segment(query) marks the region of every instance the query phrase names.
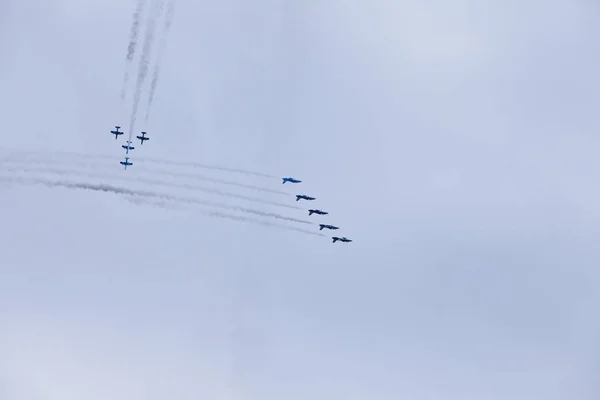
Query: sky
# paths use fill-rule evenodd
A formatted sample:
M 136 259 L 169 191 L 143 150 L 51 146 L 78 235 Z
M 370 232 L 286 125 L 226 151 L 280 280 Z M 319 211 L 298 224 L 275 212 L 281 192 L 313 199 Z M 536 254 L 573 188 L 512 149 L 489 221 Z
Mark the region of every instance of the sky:
M 140 399 L 322 399 L 513 400 L 597 399 L 600 394 L 600 324 L 596 316 L 600 290 L 600 252 L 595 244 L 600 230 L 600 193 L 596 184 L 600 91 L 600 5 L 590 0 L 525 1 L 309 0 L 202 1 L 176 0 L 174 18 L 160 62 L 160 75 L 148 122 L 144 121 L 147 91 L 143 95 L 134 131 L 147 130 L 152 139 L 132 152 L 133 167 L 124 172 L 119 164 L 124 152 L 108 131 L 119 123 L 128 134 L 138 61 L 128 65 L 125 59 L 135 1 L 109 0 L 0 0 L 0 103 L 2 128 L 0 151 L 0 396 L 1 400 Z M 340 226 L 339 233 L 355 241 L 332 244 L 330 238 L 230 218 L 234 216 L 317 231 L 318 227 L 269 216 L 264 213 Z M 325 217 L 308 216 L 306 203 L 293 201 L 297 191 L 317 197 L 314 206 L 331 212 Z M 166 162 L 185 162 L 263 172 L 271 178 Z M 262 199 L 262 203 L 189 188 L 200 183 L 206 188 Z M 131 74 L 126 101 L 120 99 L 126 69 Z M 281 185 L 283 175 L 303 179 L 297 186 Z M 158 22 L 155 45 L 164 37 Z

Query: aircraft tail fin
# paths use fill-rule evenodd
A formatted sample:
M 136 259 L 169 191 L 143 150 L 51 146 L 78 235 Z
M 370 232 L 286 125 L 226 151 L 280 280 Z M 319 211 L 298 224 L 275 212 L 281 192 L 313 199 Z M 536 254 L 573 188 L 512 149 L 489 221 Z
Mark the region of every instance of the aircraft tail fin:
M 313 214 L 315 212 L 313 210 L 309 210 L 309 216 Z

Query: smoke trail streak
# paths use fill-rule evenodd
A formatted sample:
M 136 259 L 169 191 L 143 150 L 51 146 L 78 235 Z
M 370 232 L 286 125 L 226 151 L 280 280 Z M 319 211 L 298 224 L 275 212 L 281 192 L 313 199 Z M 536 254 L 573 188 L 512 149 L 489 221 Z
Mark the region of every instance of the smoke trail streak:
M 139 191 L 116 187 L 104 184 L 94 184 L 64 181 L 54 181 L 49 179 L 0 176 L 0 180 L 6 182 L 14 182 L 26 184 L 40 184 L 49 187 L 61 187 L 71 189 L 75 189 L 106 192 L 133 198 L 140 197 L 147 199 L 162 200 L 177 202 L 189 203 L 188 199 L 181 199 L 174 196 L 164 195 L 156 193 L 143 191 Z M 234 215 L 216 211 L 202 210 L 202 214 L 209 216 L 218 217 L 232 220 L 249 222 L 265 226 L 280 228 L 315 236 L 325 236 L 324 234 L 295 227 L 267 222 L 257 219 Z
M 138 110 L 143 86 L 148 70 L 151 55 L 152 45 L 154 38 L 156 20 L 160 15 L 164 6 L 164 0 L 155 0 L 153 11 L 149 18 L 142 52 L 140 59 L 133 106 L 130 123 L 129 141 L 132 140 Z
M 226 185 L 239 187 L 258 191 L 281 195 L 289 196 L 290 194 L 286 192 L 271 189 L 247 184 L 215 178 L 205 176 L 191 173 L 177 172 L 168 171 L 164 170 L 159 170 L 142 166 L 135 168 L 141 171 L 146 171 L 150 173 L 155 173 L 163 175 L 169 175 L 174 177 L 178 177 L 189 178 L 201 181 L 206 181 Z
M 145 120 L 146 124 L 148 121 L 150 112 L 153 101 L 156 88 L 160 72 L 160 65 L 165 51 L 166 43 L 169 31 L 171 26 L 175 8 L 174 0 L 168 0 L 167 12 L 163 29 L 162 39 L 157 52 L 158 53 L 155 65 L 153 76 L 151 83 L 147 106 Z
M 201 168 L 231 172 L 246 174 L 269 178 L 275 178 L 275 176 L 258 172 L 255 172 L 239 169 L 204 164 L 192 162 L 183 162 L 167 160 L 163 159 L 151 158 L 143 158 L 142 161 L 144 160 L 152 162 L 171 165 L 186 166 L 197 168 Z
M 138 196 L 127 196 L 123 195 L 123 198 L 129 202 L 136 205 L 148 205 L 166 209 L 177 210 L 178 208 L 167 202 L 162 200 L 151 199 L 145 198 Z
M 265 226 L 272 227 L 276 227 L 294 231 L 310 235 L 317 236 L 324 236 L 326 235 L 316 232 L 310 231 L 300 228 L 277 224 L 272 223 L 256 219 L 227 214 L 216 211 L 208 213 L 209 216 L 214 216 L 233 220 L 251 222 Z
M 117 176 L 110 176 L 110 180 L 119 180 L 129 182 L 137 182 L 146 184 L 185 189 L 202 191 L 202 192 L 215 194 L 221 196 L 234 198 L 291 209 L 303 210 L 303 208 L 287 204 L 269 201 L 264 199 L 246 196 L 228 192 L 223 192 L 216 189 L 206 188 L 201 186 L 169 182 L 162 180 L 151 179 L 136 177 L 135 178 L 125 175 L 119 175 Z M 50 168 L 46 166 L 37 166 L 26 165 L 17 168 L 16 166 L 3 168 L 3 171 L 36 172 L 41 173 L 48 173 L 69 176 L 80 176 L 93 178 L 106 179 L 106 174 L 94 172 L 87 172 L 79 170 L 75 170 L 55 168 Z
M 46 160 L 53 160 L 57 159 L 61 156 L 67 156 L 88 159 L 114 160 L 114 155 L 85 154 L 73 152 L 56 151 L 50 152 L 24 150 L 18 149 L 13 150 L 5 149 L 4 151 L 8 152 L 8 156 L 3 157 L 4 160 L 17 159 L 25 162 L 30 160 L 35 157 L 47 157 Z M 251 175 L 259 176 L 269 178 L 275 178 L 275 176 L 262 173 L 239 169 L 230 168 L 205 164 L 201 164 L 192 162 L 178 161 L 150 158 L 141 158 L 141 161 L 154 162 L 152 163 L 185 167 L 199 168 Z M 288 195 L 290 193 L 275 191 L 276 193 Z M 64 160 L 59 161 L 64 162 Z
M 175 201 L 185 202 L 193 204 L 198 204 L 220 208 L 227 210 L 236 211 L 267 217 L 303 224 L 313 225 L 313 222 L 285 216 L 275 213 L 256 210 L 243 207 L 230 205 L 193 198 L 175 196 L 168 194 L 163 194 L 150 191 L 121 188 L 115 187 L 108 184 L 102 184 L 101 186 L 108 188 L 107 191 L 116 191 L 120 193 L 134 195 L 139 195 L 158 198 Z M 86 183 L 82 183 L 79 185 L 90 185 Z M 65 182 L 67 185 L 69 182 Z
M 136 166 L 136 170 L 138 171 L 181 178 L 188 178 L 200 181 L 204 181 L 231 186 L 239 187 L 267 193 L 289 196 L 291 195 L 286 192 L 271 189 L 242 183 L 238 182 L 225 180 L 192 173 L 180 172 L 176 172 L 149 167 L 141 166 Z M 7 162 L 13 162 L 30 166 L 33 164 L 40 164 L 44 165 L 51 164 L 72 164 L 64 160 L 57 158 L 39 159 L 33 159 L 28 156 L 25 158 L 13 154 L 9 157 L 0 159 L 0 163 Z M 78 162 L 77 165 L 91 167 L 95 169 L 104 168 L 104 169 L 114 171 L 114 165 L 106 164 L 93 164 L 89 161 L 84 163 Z
M 137 3 L 136 8 L 133 14 L 133 20 L 130 33 L 130 39 L 127 50 L 126 61 L 127 63 L 126 68 L 121 95 L 121 100 L 125 99 L 127 84 L 129 80 L 129 65 L 132 61 L 134 57 L 137 45 L 140 25 L 141 23 L 141 18 L 143 14 L 146 3 L 146 0 L 138 0 Z
M 136 9 L 133 15 L 133 23 L 131 28 L 130 37 L 130 42 L 128 46 L 126 61 L 132 61 L 135 54 L 138 39 L 139 29 L 141 21 L 140 20 L 146 4 L 146 0 L 138 0 L 137 4 Z
M 297 210 L 303 210 L 303 208 L 297 206 L 276 202 L 266 200 L 259 198 L 241 195 L 233 193 L 220 191 L 220 190 L 202 187 L 200 186 L 181 183 L 175 183 L 152 179 L 140 178 L 136 178 L 135 181 L 146 184 L 187 189 L 201 191 L 207 193 L 211 193 L 216 195 L 234 198 L 259 203 Z M 122 179 L 130 181 L 132 180 L 125 177 L 118 177 L 118 179 Z

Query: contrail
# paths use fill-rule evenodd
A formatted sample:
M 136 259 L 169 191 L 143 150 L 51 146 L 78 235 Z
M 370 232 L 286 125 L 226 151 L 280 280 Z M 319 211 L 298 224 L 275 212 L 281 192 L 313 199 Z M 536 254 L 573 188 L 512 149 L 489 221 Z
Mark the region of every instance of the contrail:
M 287 196 L 290 196 L 290 193 L 258 186 L 246 184 L 234 181 L 230 181 L 187 172 L 176 172 L 144 166 L 136 166 L 136 170 L 156 174 L 182 178 L 188 178 L 200 181 L 204 181 L 243 188 L 269 193 Z M 54 157 L 43 159 L 34 159 L 31 155 L 19 156 L 15 154 L 11 154 L 10 156 L 0 159 L 0 163 L 5 162 L 13 162 L 26 165 L 37 164 L 72 164 L 64 160 Z M 114 171 L 114 165 L 110 164 L 93 164 L 89 161 L 83 163 L 79 162 L 76 164 L 81 167 L 82 165 L 92 167 L 95 169 L 102 168 L 109 170 Z M 102 156 L 92 156 L 91 158 L 99 158 Z M 42 154 L 35 154 L 37 156 Z M 83 158 L 84 156 L 79 156 Z
M 22 161 L 28 161 L 33 157 L 40 157 L 45 156 L 49 159 L 53 160 L 61 156 L 68 156 L 86 159 L 114 160 L 114 155 L 84 154 L 73 152 L 56 151 L 50 152 L 37 151 L 4 149 L 9 155 L 2 158 L 9 160 L 12 159 L 18 159 Z M 258 172 L 240 169 L 229 168 L 227 167 L 183 161 L 176 161 L 152 158 L 141 158 L 141 160 L 158 164 L 171 165 L 183 167 L 189 167 L 203 169 L 214 170 L 251 175 L 269 178 L 275 178 L 275 176 Z M 284 195 L 289 195 L 289 193 L 277 191 L 272 192 Z
M 152 14 L 149 17 L 142 53 L 140 58 L 136 88 L 130 123 L 129 141 L 131 141 L 134 130 L 138 110 L 143 86 L 148 70 L 154 37 L 156 20 L 160 15 L 164 6 L 164 0 L 155 0 Z
M 221 166 L 217 166 L 211 165 L 192 162 L 173 161 L 169 160 L 153 158 L 144 158 L 140 160 L 146 160 L 152 162 L 163 164 L 183 166 L 187 166 L 195 168 L 202 168 L 207 169 L 218 170 L 228 172 L 240 173 L 245 174 L 263 177 L 270 178 L 275 178 L 275 176 L 258 172 L 255 172 L 246 170 L 230 168 Z
M 133 199 L 138 196 L 143 198 L 150 199 L 189 203 L 188 199 L 181 199 L 174 196 L 164 195 L 156 193 L 126 189 L 104 184 L 93 184 L 76 182 L 60 181 L 55 181 L 47 179 L 37 178 L 12 177 L 0 176 L 0 181 L 9 182 L 40 184 L 49 187 L 62 187 L 66 188 L 106 192 L 120 195 L 127 196 Z M 252 218 L 233 215 L 217 211 L 213 211 L 203 210 L 202 213 L 209 216 L 224 218 L 232 220 L 249 222 L 265 226 L 281 228 L 315 236 L 325 236 L 324 234 L 290 226 L 272 223 Z M 154 204 L 160 205 L 159 202 Z
M 153 185 L 194 190 L 215 194 L 221 196 L 235 198 L 253 202 L 271 205 L 290 209 L 303 210 L 303 208 L 292 205 L 270 201 L 259 198 L 251 197 L 204 187 L 196 185 L 192 185 L 181 183 L 176 183 L 159 180 L 127 176 L 130 174 L 118 174 L 120 175 L 110 176 L 110 179 L 132 182 L 132 181 L 146 184 Z M 93 178 L 106 179 L 107 177 L 106 173 L 88 172 L 79 170 L 75 170 L 56 168 L 50 168 L 46 166 L 36 166 L 26 165 L 24 166 L 3 168 L 3 171 L 36 172 L 41 173 L 48 173 L 69 176 L 81 176 Z
M 220 191 L 220 190 L 202 187 L 197 185 L 192 185 L 188 184 L 167 182 L 162 180 L 149 179 L 145 178 L 136 178 L 135 181 L 151 185 L 155 185 L 179 188 L 201 191 L 207 193 L 211 193 L 216 195 L 240 199 L 252 202 L 260 203 L 285 208 L 299 210 L 303 210 L 302 207 L 276 202 L 266 200 L 259 198 L 241 195 L 233 193 Z M 117 179 L 125 178 L 125 180 L 131 181 L 134 179 L 128 179 L 125 177 L 118 177 Z
M 166 17 L 163 32 L 161 43 L 159 44 L 158 53 L 155 65 L 153 76 L 151 83 L 147 106 L 145 120 L 146 124 L 148 122 L 151 106 L 153 101 L 156 88 L 160 72 L 160 65 L 162 60 L 166 45 L 168 35 L 172 22 L 175 7 L 174 0 L 166 0 L 168 1 Z
M 159 199 L 149 198 L 140 196 L 136 196 L 122 195 L 123 199 L 133 204 L 138 205 L 148 205 L 157 207 L 169 210 L 179 210 L 183 208 L 177 206 L 178 203 L 173 202 L 169 202 L 165 200 Z M 36 184 L 41 182 L 32 182 L 32 184 Z M 46 186 L 51 186 L 48 184 L 43 184 Z
M 271 189 L 247 184 L 242 183 L 233 181 L 224 180 L 191 173 L 177 172 L 168 171 L 164 170 L 157 170 L 152 168 L 142 167 L 135 167 L 142 171 L 147 171 L 151 173 L 155 173 L 164 175 L 168 175 L 176 177 L 182 177 L 189 178 L 202 181 L 205 181 L 244 188 L 269 193 L 289 196 L 290 194 L 286 192 Z
M 127 84 L 129 80 L 129 65 L 132 61 L 134 57 L 137 45 L 140 25 L 141 23 L 141 18 L 146 4 L 146 0 L 138 0 L 137 3 L 136 8 L 133 14 L 133 20 L 130 33 L 130 39 L 127 50 L 126 61 L 127 62 L 122 91 L 121 94 L 121 100 L 125 99 Z
M 302 224 L 313 225 L 313 222 L 285 216 L 275 213 L 256 210 L 238 206 L 228 205 L 220 203 L 207 201 L 201 199 L 175 196 L 167 194 L 163 194 L 150 191 L 128 189 L 115 187 L 107 184 L 103 184 L 100 186 L 108 188 L 107 191 L 116 191 L 120 193 L 132 195 L 139 195 L 175 201 L 191 203 L 192 204 L 198 204 L 220 208 L 232 211 L 238 211 L 246 213 L 288 221 Z M 77 185 L 88 185 L 86 182 Z M 65 182 L 65 184 L 69 184 L 69 182 Z
M 300 228 L 283 225 L 277 224 L 272 223 L 260 220 L 228 214 L 223 213 L 215 211 L 208 213 L 206 215 L 219 217 L 234 220 L 251 222 L 265 226 L 281 228 L 298 232 L 310 235 L 317 236 L 324 236 L 326 235 L 316 232 L 310 231 Z

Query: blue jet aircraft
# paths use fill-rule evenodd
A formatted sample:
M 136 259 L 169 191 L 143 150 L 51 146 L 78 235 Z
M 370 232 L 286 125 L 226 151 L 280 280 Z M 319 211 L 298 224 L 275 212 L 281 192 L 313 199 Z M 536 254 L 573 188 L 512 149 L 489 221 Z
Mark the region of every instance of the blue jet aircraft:
M 309 212 L 309 216 L 313 214 L 323 215 L 327 215 L 329 213 L 327 212 L 316 209 L 309 209 L 308 212 Z
M 137 136 L 135 137 L 141 141 L 141 145 L 143 145 L 144 141 L 151 139 L 145 136 L 148 133 L 141 131 L 142 135 L 141 136 Z
M 334 243 L 337 241 L 346 242 L 351 242 L 353 241 L 345 237 L 332 237 L 333 241 L 331 242 Z
M 314 197 L 310 197 L 306 195 L 296 195 L 296 201 L 299 201 L 300 199 L 311 200 L 315 200 L 315 198 Z
M 115 135 L 115 139 L 116 141 L 119 135 L 123 135 L 123 132 L 122 132 L 118 130 L 122 127 L 118 126 L 115 126 L 116 130 L 111 130 L 111 134 Z
M 127 143 L 126 145 L 122 145 L 122 149 L 123 147 L 126 151 L 126 154 L 128 154 L 130 150 L 132 150 L 136 148 L 132 146 L 131 145 L 132 141 L 128 141 L 125 143 Z
M 285 184 L 286 182 L 295 183 L 300 183 L 303 181 L 295 179 L 291 177 L 286 177 L 288 178 L 282 178 L 282 184 Z
M 321 224 L 318 226 L 320 226 L 319 230 L 323 230 L 325 228 L 332 230 L 336 230 L 340 228 L 332 225 L 325 224 Z
M 124 169 L 126 170 L 128 166 L 132 166 L 134 164 L 131 162 L 129 162 L 129 157 L 125 157 L 125 161 L 121 161 L 120 164 L 124 165 Z

